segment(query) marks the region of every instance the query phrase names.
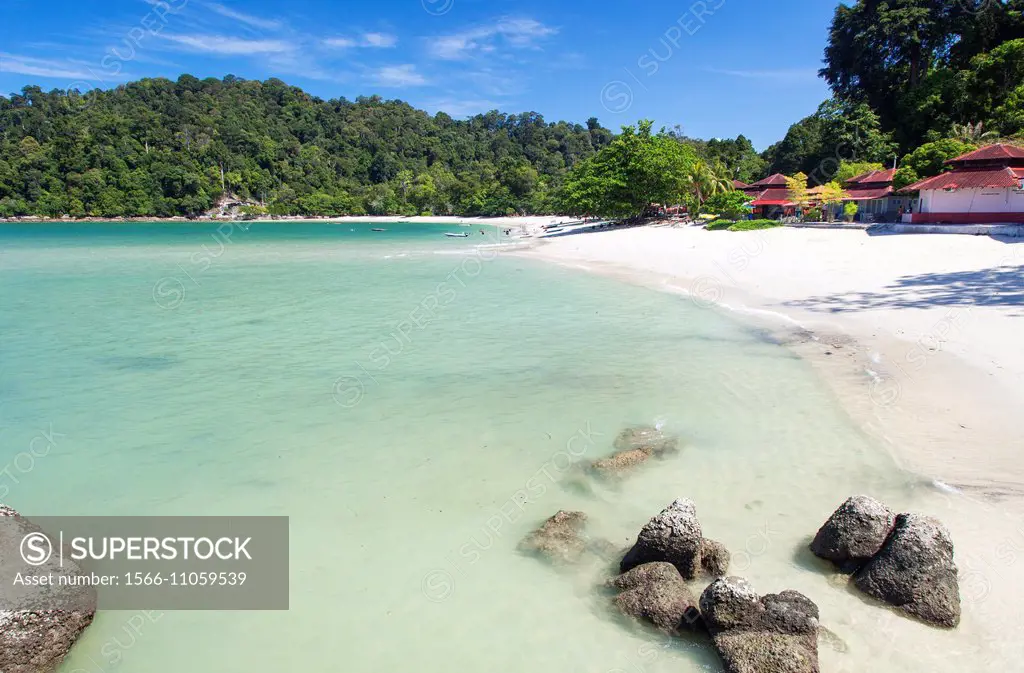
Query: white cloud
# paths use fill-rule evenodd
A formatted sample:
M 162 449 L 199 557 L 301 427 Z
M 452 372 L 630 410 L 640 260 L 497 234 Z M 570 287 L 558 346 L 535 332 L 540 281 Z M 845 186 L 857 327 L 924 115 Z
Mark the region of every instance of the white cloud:
M 411 64 L 405 64 L 401 65 L 386 66 L 376 70 L 374 79 L 378 85 L 389 87 L 397 87 L 420 86 L 427 84 L 428 80 L 421 74 L 417 72 L 415 66 Z
M 329 47 L 338 48 L 351 48 L 357 46 L 357 42 L 353 39 L 349 38 L 340 37 L 338 38 L 332 38 L 324 40 L 324 44 Z
M 77 80 L 81 83 L 88 83 L 94 81 L 104 81 L 112 78 L 101 71 L 94 73 L 71 61 L 62 61 L 32 57 L 3 52 L 0 52 L 0 72 L 69 80 Z
M 223 16 L 249 25 L 253 27 L 268 30 L 272 30 L 282 27 L 280 21 L 250 15 L 237 11 L 218 3 L 210 3 L 206 5 L 213 11 Z
M 270 39 L 248 39 L 231 37 L 220 35 L 179 35 L 159 33 L 161 37 L 167 40 L 201 52 L 228 55 L 248 55 L 278 53 L 292 51 L 294 47 L 292 43 L 284 40 Z
M 397 37 L 391 34 L 385 33 L 372 32 L 362 34 L 358 38 L 346 37 L 336 37 L 323 40 L 323 45 L 334 48 L 353 48 L 357 47 L 374 48 L 390 48 L 396 46 L 398 41 Z
M 363 35 L 364 45 L 368 47 L 385 48 L 389 48 L 394 47 L 397 43 L 397 39 L 394 35 L 383 33 L 367 33 Z
M 496 50 L 500 41 L 510 46 L 518 48 L 535 48 L 537 42 L 546 37 L 556 34 L 558 30 L 533 19 L 512 19 L 504 18 L 491 25 L 480 27 L 458 33 L 431 38 L 427 50 L 436 58 L 447 60 L 458 60 L 469 57 L 473 52 L 492 52 Z
M 818 75 L 817 70 L 811 69 L 790 69 L 756 70 L 741 69 L 737 70 L 713 68 L 705 68 L 707 72 L 733 77 L 748 79 L 768 79 L 777 81 L 781 80 L 790 81 L 812 80 L 817 79 Z

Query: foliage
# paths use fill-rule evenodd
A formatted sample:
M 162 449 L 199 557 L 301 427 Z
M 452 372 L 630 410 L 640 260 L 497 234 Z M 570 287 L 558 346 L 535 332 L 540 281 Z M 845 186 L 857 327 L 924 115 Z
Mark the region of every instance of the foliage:
M 642 215 L 653 203 L 674 204 L 685 202 L 691 196 L 695 177 L 694 168 L 698 161 L 693 149 L 667 133 L 652 134 L 652 121 L 644 120 L 636 126 L 623 126 L 622 133 L 593 157 L 576 165 L 566 178 L 558 196 L 558 201 L 564 211 L 575 215 L 595 215 L 613 217 L 636 217 Z
M 786 181 L 788 196 L 789 200 L 796 204 L 797 208 L 804 208 L 810 203 L 811 199 L 808 187 L 808 176 L 801 172 L 791 177 L 786 177 Z
M 836 97 L 858 103 L 866 103 L 880 118 L 882 131 L 892 132 L 904 150 L 943 136 L 954 123 L 995 120 L 995 111 L 1005 105 L 1010 94 L 1021 81 L 1021 47 L 1013 45 L 1024 33 L 1024 0 L 897 0 L 893 1 L 859 0 L 850 5 L 840 4 L 835 11 L 825 53 L 825 66 L 821 71 Z M 998 125 L 998 130 L 1007 135 L 1016 132 Z
M 791 126 L 784 139 L 766 150 L 765 157 L 769 163 L 768 172 L 788 174 L 805 172 L 813 185 L 821 185 L 836 178 L 843 162 L 865 162 L 880 163 L 891 162 L 897 150 L 890 134 L 882 131 L 879 117 L 864 103 L 855 104 L 837 99 L 832 99 L 821 104 L 815 114 Z
M 895 181 L 897 187 L 899 188 L 923 178 L 937 175 L 947 170 L 946 161 L 976 149 L 976 145 L 955 139 L 945 139 L 938 141 L 924 144 L 902 158 L 900 169 L 897 173 Z
M 984 130 L 984 122 L 980 122 L 974 123 L 968 122 L 962 125 L 954 123 L 950 134 L 950 138 L 966 143 L 977 145 L 982 142 L 994 142 L 999 136 L 998 132 Z
M 832 215 L 832 208 L 828 207 L 841 202 L 850 196 L 844 190 L 839 181 L 834 181 L 822 186 L 818 196 L 818 201 L 822 204 L 823 208 L 818 209 L 818 214 L 816 219 L 820 219 L 823 212 L 827 213 L 830 220 Z
M 268 208 L 261 206 L 251 206 L 247 205 L 240 208 L 243 219 L 255 219 L 268 213 Z
M 717 219 L 705 225 L 705 229 L 709 231 L 726 230 L 735 224 L 735 221 L 731 219 Z
M 725 218 L 734 220 L 738 219 L 747 213 L 749 209 L 746 205 L 750 199 L 745 193 L 734 190 L 730 190 L 716 194 L 708 198 L 704 205 L 706 209 Z
M 209 209 L 223 193 L 266 203 L 270 214 L 385 214 L 429 212 L 440 215 L 488 215 L 512 212 L 553 212 L 553 193 L 568 170 L 610 143 L 613 135 L 593 118 L 585 125 L 547 122 L 536 112 L 508 115 L 495 111 L 459 121 L 443 113 L 432 116 L 403 102 L 370 98 L 321 100 L 276 79 L 260 82 L 231 77 L 201 80 L 185 74 L 176 81 L 149 78 L 107 91 L 95 90 L 84 96 L 57 90 L 46 93 L 34 86 L 0 100 L 0 217 L 30 213 L 103 217 L 197 215 Z
M 884 165 L 880 163 L 872 162 L 842 161 L 840 165 L 835 177 L 840 183 L 844 183 L 855 177 L 874 171 L 884 170 Z
M 852 201 L 849 201 L 844 204 L 843 209 L 843 213 L 847 221 L 852 221 L 858 212 L 859 208 L 856 202 Z
M 749 231 L 774 228 L 784 226 L 780 221 L 768 219 L 760 219 L 756 220 L 746 220 L 737 222 L 729 227 L 729 231 L 739 232 L 740 231 Z

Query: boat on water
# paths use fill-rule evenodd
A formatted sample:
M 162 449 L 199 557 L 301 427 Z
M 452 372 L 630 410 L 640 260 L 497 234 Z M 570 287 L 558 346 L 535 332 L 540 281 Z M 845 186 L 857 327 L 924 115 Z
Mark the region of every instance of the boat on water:
M 466 238 L 470 235 L 467 233 L 449 233 L 445 233 L 446 238 L 447 237 L 454 238 Z
M 374 232 L 382 232 L 386 231 L 386 229 L 380 228 L 374 228 L 370 230 Z

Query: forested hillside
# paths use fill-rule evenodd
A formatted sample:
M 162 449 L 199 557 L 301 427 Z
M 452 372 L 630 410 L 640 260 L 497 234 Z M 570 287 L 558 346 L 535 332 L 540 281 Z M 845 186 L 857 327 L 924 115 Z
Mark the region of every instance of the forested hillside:
M 274 78 L 265 82 L 237 79 L 149 79 L 86 95 L 28 87 L 9 98 L 0 96 L 0 218 L 27 214 L 111 217 L 195 215 L 210 209 L 224 194 L 258 203 L 272 214 L 327 215 L 358 214 L 494 215 L 559 212 L 635 212 L 638 198 L 661 191 L 661 198 L 683 198 L 694 208 L 737 179 L 750 183 L 773 173 L 805 173 L 815 185 L 843 178 L 841 166 L 868 169 L 900 161 L 899 185 L 943 169 L 945 159 L 989 141 L 1024 141 L 1024 0 L 856 0 L 835 9 L 820 73 L 834 93 L 815 113 L 793 125 L 783 139 L 759 155 L 747 138 L 702 140 L 686 137 L 681 129 L 657 133 L 651 129 L 612 148 L 616 135 L 592 117 L 585 126 L 566 122 L 547 123 L 537 112 L 509 115 L 494 111 L 462 121 L 418 110 L 403 102 L 372 98 L 321 100 Z M 665 170 L 679 180 L 654 192 L 624 176 L 648 175 L 654 160 L 677 161 Z M 666 137 L 693 150 L 670 153 Z M 629 154 L 654 149 L 652 156 Z
M 547 122 L 538 114 L 509 115 L 493 112 L 460 122 L 441 112 L 433 117 L 402 102 L 370 98 L 323 101 L 275 79 L 262 82 L 233 78 L 199 80 L 186 74 L 175 81 L 150 79 L 82 97 L 30 87 L 9 98 L 0 97 L 0 215 L 145 216 L 194 215 L 210 208 L 223 192 L 266 204 L 272 214 L 497 214 L 550 211 L 552 190 L 569 167 L 609 143 L 613 134 L 593 119 L 586 125 Z

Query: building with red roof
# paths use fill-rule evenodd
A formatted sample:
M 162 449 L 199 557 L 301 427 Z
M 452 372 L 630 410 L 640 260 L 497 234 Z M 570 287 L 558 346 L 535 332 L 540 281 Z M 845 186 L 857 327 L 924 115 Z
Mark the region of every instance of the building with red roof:
M 795 213 L 795 204 L 790 200 L 785 176 L 781 174 L 774 174 L 764 179 L 747 186 L 738 188 L 751 199 L 750 204 L 753 209 L 754 218 L 771 218 Z
M 922 180 L 906 187 L 904 191 L 920 191 L 920 203 L 909 219 L 914 223 L 984 224 L 1011 223 L 1024 223 L 1024 148 L 1003 144 L 994 144 L 968 153 L 945 162 L 952 170 Z
M 865 220 L 897 221 L 902 211 L 910 212 L 913 204 L 912 199 L 897 193 L 893 186 L 896 168 L 883 170 L 874 170 L 854 177 L 844 182 L 844 190 L 849 196 L 842 201 L 852 201 L 858 204 L 858 219 Z

